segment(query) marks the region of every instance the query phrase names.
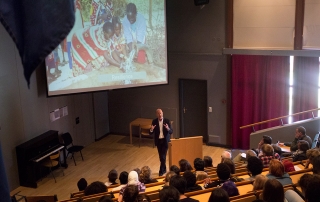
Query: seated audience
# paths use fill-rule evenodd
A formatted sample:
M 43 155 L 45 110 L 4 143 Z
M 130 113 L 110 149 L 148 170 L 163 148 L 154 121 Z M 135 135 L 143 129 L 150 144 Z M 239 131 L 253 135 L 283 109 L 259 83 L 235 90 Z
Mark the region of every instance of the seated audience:
M 258 145 L 257 149 L 252 149 L 255 153 L 256 151 L 257 156 L 263 155 L 262 152 L 262 146 L 266 144 L 269 145 L 273 144 L 272 143 L 272 138 L 270 136 L 264 135 L 263 136 L 259 143 L 258 144 Z
M 230 159 L 224 159 L 224 162 L 223 163 L 227 164 L 229 167 L 231 172 L 231 176 L 230 177 L 231 181 L 235 182 L 239 182 L 245 180 L 237 177 L 232 175 L 235 174 L 235 166 L 234 162 Z
M 312 161 L 313 169 L 312 167 L 313 174 L 317 174 L 320 175 L 320 156 L 316 156 L 318 157 L 314 157 Z
M 189 192 L 200 190 L 202 190 L 202 187 L 200 185 L 196 184 L 196 176 L 190 171 L 186 171 L 183 173 L 183 177 L 186 179 L 187 183 L 187 186 L 185 191 L 186 193 Z
M 221 163 L 223 163 L 224 159 L 232 159 L 232 156 L 230 152 L 228 151 L 223 151 L 223 153 L 221 155 Z
M 237 188 L 235 183 L 234 182 L 229 180 L 229 181 L 224 182 L 221 187 L 223 189 L 227 192 L 229 197 L 240 195 L 239 194 L 238 188 Z
M 96 182 L 92 182 L 89 186 L 86 187 L 84 191 L 84 195 L 86 196 L 94 194 L 102 193 L 103 192 L 107 192 L 107 188 L 105 184 L 99 181 L 94 181 Z
M 257 153 L 253 150 L 247 150 L 244 157 L 243 154 L 245 153 L 240 153 L 235 157 L 234 157 L 232 161 L 235 162 L 245 161 L 244 162 L 245 164 L 247 160 L 250 156 L 254 156 L 257 157 Z
M 222 185 L 222 184 L 230 179 L 230 169 L 227 164 L 223 163 L 219 163 L 221 164 L 218 164 L 216 172 L 219 179 L 216 181 L 210 181 L 212 180 L 208 178 L 205 180 L 204 187 L 204 188 L 208 189 L 206 188 L 216 187 Z
M 116 183 L 116 179 L 118 178 L 118 174 L 116 170 L 114 169 L 113 169 L 109 172 L 108 176 L 108 180 L 110 180 L 104 184 L 107 186 L 107 187 L 111 185 L 115 185 L 119 183 Z
M 307 173 L 303 175 L 302 175 L 298 182 L 298 185 L 301 187 L 302 195 L 305 196 L 305 192 L 309 184 L 309 183 L 314 176 L 314 175 Z
M 263 165 L 261 161 L 258 157 L 254 157 L 252 156 L 248 158 L 247 167 L 248 173 L 250 176 L 251 177 L 247 180 L 249 180 L 253 181 L 257 175 L 261 174 L 263 170 Z
M 272 148 L 273 146 L 274 152 L 275 153 L 276 153 L 280 156 L 281 156 L 283 152 L 282 151 L 281 147 L 277 144 L 271 144 Z
M 166 186 L 161 190 L 160 190 L 159 194 L 160 202 L 179 202 L 180 197 L 180 193 L 179 192 L 175 187 L 171 186 Z
M 140 168 L 136 168 L 132 170 L 135 171 L 136 171 L 138 175 L 139 176 L 141 172 Z
M 188 197 L 184 195 L 187 186 L 187 182 L 185 178 L 179 175 L 174 175 L 176 176 L 172 176 L 170 180 L 170 186 L 172 186 L 176 188 L 179 191 L 180 195 L 180 200 L 178 201 L 193 202 L 197 202 L 199 201 Z
M 269 164 L 270 160 L 275 159 L 276 159 L 280 160 L 280 156 L 276 153 L 274 153 L 274 150 L 272 146 L 268 144 L 264 144 L 262 147 L 262 155 L 259 156 L 259 157 L 263 164 L 263 167 L 267 168 L 268 166 L 269 168 Z
M 204 166 L 206 170 L 207 169 L 213 168 L 213 162 L 211 157 L 209 156 L 204 156 L 204 160 L 203 158 L 204 162 Z
M 193 170 L 193 169 L 189 162 L 185 159 L 181 159 L 179 162 L 180 170 L 180 172 L 185 172 L 187 170 L 191 170 L 189 171 Z
M 229 198 L 228 194 L 224 189 L 220 188 L 217 188 L 213 190 L 211 194 L 208 202 L 228 202 L 230 201 Z
M 305 192 L 305 201 L 308 202 L 319 202 L 320 200 L 319 194 L 320 192 L 320 176 L 318 175 L 314 175 L 314 176 L 309 183 L 309 184 Z
M 156 179 L 152 179 L 151 176 L 151 170 L 149 166 L 145 166 L 141 168 L 141 172 L 139 176 L 140 183 L 141 182 L 145 184 L 148 184 L 158 182 Z
M 308 142 L 304 140 L 299 140 L 298 143 L 298 149 L 297 151 L 292 153 L 293 162 L 298 161 L 306 160 L 307 158 L 306 152 L 310 149 L 310 146 Z
M 121 202 L 123 201 L 123 194 L 125 190 L 127 187 L 127 186 L 131 185 L 136 185 L 138 187 L 138 191 L 141 192 L 145 192 L 146 187 L 145 186 L 144 184 L 139 181 L 138 174 L 136 171 L 131 171 L 128 176 L 128 183 L 126 187 L 121 188 L 119 194 L 118 201 Z
M 310 149 L 306 152 L 307 158 L 307 162 L 305 166 L 305 168 L 308 168 L 310 163 L 312 163 L 313 158 L 317 156 L 320 156 L 320 151 L 317 147 L 316 149 Z
M 253 187 L 252 191 L 261 190 L 262 190 L 265 184 L 265 183 L 268 179 L 265 175 L 259 174 L 260 175 L 256 175 L 255 180 L 253 182 Z
M 164 178 L 165 184 L 164 186 L 169 186 L 169 183 L 172 176 L 177 175 L 174 171 L 169 171 L 171 172 L 166 173 L 165 180 Z
M 112 189 L 113 192 L 116 191 L 120 190 L 121 188 L 126 186 L 128 182 L 128 173 L 126 171 L 122 171 L 124 172 L 121 172 L 119 178 L 120 184 L 119 186 Z
M 125 202 L 136 202 L 137 198 L 139 194 L 138 186 L 136 185 L 128 185 L 124 191 L 123 194 L 123 198 L 121 199 Z
M 204 170 L 204 161 L 200 158 L 196 158 L 194 161 L 194 167 L 196 171 L 195 172 L 196 176 L 196 180 L 198 181 L 206 179 L 208 176 L 208 175 Z
M 306 129 L 302 126 L 300 126 L 296 128 L 295 132 L 295 136 L 294 140 L 290 143 L 291 142 L 285 142 L 284 145 L 289 146 L 290 146 L 290 151 L 294 152 L 295 151 L 298 149 L 298 141 L 300 140 L 304 140 L 308 142 L 310 147 L 312 145 L 312 141 L 310 137 L 306 135 Z
M 270 179 L 275 179 L 279 181 L 283 186 L 285 185 L 292 184 L 292 180 L 289 175 L 289 174 L 285 172 L 284 165 L 279 160 L 273 159 L 270 162 L 269 169 L 269 173 L 265 176 Z
M 274 179 L 268 179 L 266 182 L 262 193 L 263 199 L 266 202 L 284 202 L 284 191 L 283 186 L 278 180 Z
M 84 191 L 87 186 L 87 181 L 83 178 L 82 178 L 77 182 L 78 190 L 80 191 Z
M 178 166 L 174 165 L 170 166 L 170 169 L 168 170 L 175 172 L 178 176 L 180 174 L 180 170 Z
M 285 198 L 285 202 L 287 201 L 288 202 L 304 202 L 304 200 L 297 194 L 298 193 L 294 191 L 289 189 L 290 190 L 287 190 L 284 194 Z

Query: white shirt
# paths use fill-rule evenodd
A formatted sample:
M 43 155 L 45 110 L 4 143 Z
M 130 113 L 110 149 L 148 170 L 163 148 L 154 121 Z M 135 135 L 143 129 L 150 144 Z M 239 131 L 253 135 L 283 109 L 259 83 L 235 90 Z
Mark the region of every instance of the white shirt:
M 160 130 L 159 139 L 163 139 L 164 138 L 163 129 L 163 117 L 161 121 L 159 121 L 159 128 Z

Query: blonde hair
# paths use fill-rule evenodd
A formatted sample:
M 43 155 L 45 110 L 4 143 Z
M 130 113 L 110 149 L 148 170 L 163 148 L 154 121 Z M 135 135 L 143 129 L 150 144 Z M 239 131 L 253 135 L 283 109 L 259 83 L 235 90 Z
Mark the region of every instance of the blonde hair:
M 269 156 L 273 156 L 274 152 L 274 150 L 272 146 L 268 144 L 264 144 L 262 147 L 262 151 L 264 155 Z
M 141 169 L 141 173 L 139 174 L 139 178 L 140 182 L 144 183 L 150 180 L 151 174 L 151 168 L 150 170 L 149 166 L 143 166 Z
M 282 177 L 285 172 L 285 170 L 284 165 L 280 161 L 276 159 L 272 159 L 269 164 L 269 172 L 273 175 L 277 177 Z
M 262 190 L 265 184 L 265 183 L 268 179 L 265 175 L 259 174 L 258 176 L 257 174 L 253 183 L 253 189 L 252 191 L 258 190 Z

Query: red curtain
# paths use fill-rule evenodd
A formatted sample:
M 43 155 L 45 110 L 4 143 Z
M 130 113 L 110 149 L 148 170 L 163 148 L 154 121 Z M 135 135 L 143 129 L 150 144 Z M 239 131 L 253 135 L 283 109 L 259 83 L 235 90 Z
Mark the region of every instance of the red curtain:
M 289 96 L 289 68 L 290 66 L 289 57 L 281 56 L 263 56 L 241 55 L 232 55 L 232 111 L 232 144 L 233 148 L 249 149 L 250 133 L 252 132 L 252 128 L 241 129 L 238 127 L 258 122 L 288 114 L 289 108 L 288 104 Z M 256 131 L 257 130 L 275 126 L 280 125 L 280 120 L 266 124 L 255 126 Z
M 293 113 L 296 113 L 317 108 L 318 106 L 318 100 L 319 66 L 319 57 L 294 57 L 294 66 L 293 73 L 294 77 L 293 90 Z M 312 118 L 311 112 L 303 114 L 292 117 L 295 122 L 296 121 Z M 317 116 L 317 112 L 315 111 L 313 116 Z

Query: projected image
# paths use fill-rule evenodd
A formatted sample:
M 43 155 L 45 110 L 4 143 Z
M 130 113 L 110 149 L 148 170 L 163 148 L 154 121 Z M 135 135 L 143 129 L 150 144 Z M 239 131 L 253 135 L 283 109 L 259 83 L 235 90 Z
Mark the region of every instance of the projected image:
M 138 86 L 162 84 L 167 82 L 167 60 L 164 0 L 75 0 L 76 14 L 76 21 L 73 28 L 67 37 L 46 59 L 48 90 L 48 95 L 53 95 L 82 92 L 131 87 Z

